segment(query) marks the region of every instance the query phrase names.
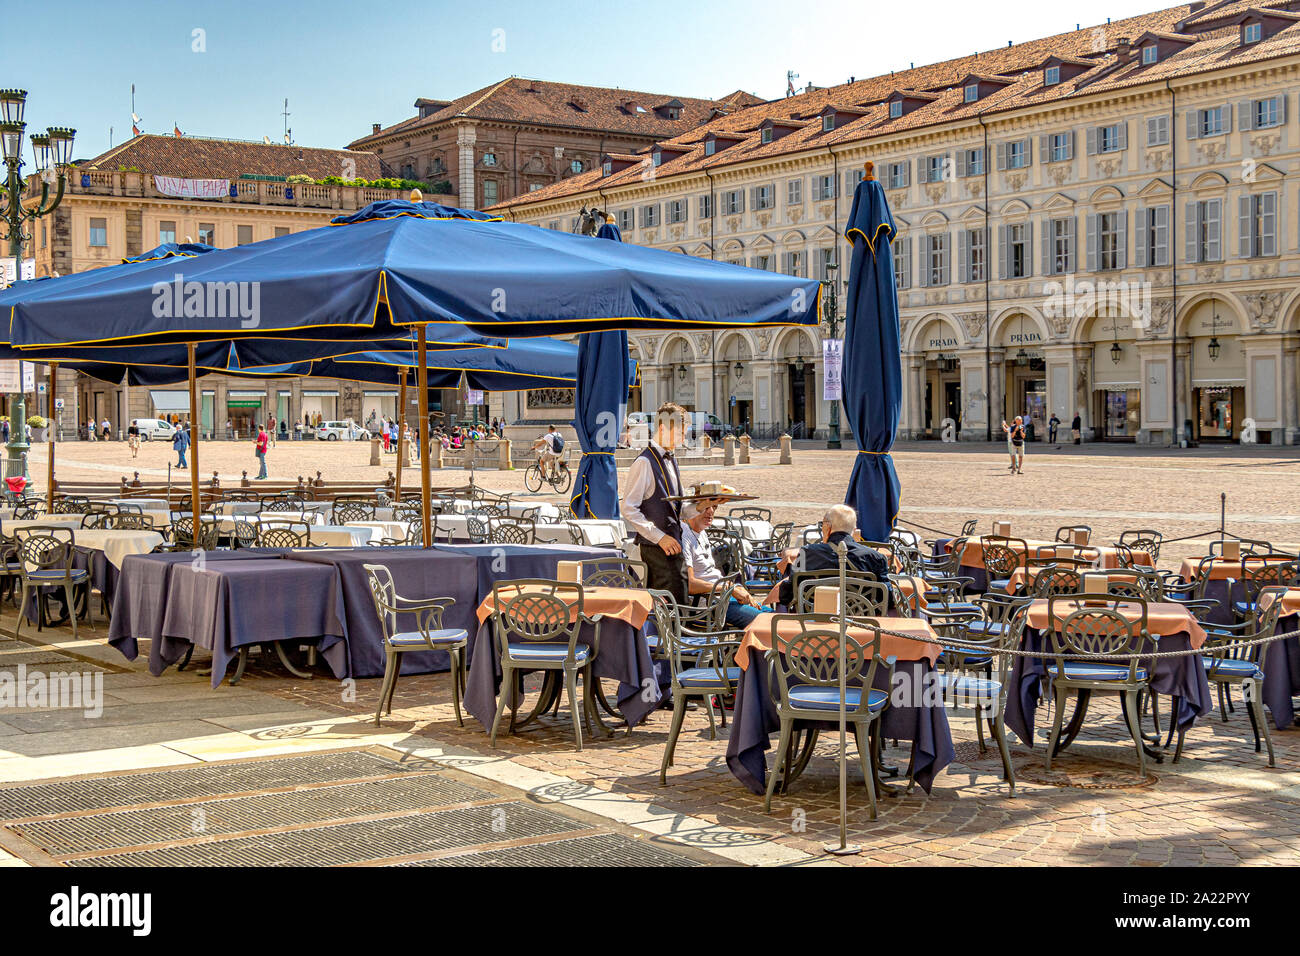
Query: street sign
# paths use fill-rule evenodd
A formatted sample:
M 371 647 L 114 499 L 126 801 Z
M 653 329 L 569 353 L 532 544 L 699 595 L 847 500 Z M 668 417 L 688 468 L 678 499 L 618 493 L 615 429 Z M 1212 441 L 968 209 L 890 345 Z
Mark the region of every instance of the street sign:
M 737 403 L 737 399 L 735 395 L 731 395 L 729 400 L 729 404 L 734 407 Z
M 55 406 L 56 410 L 63 410 L 65 406 L 64 399 L 60 398 L 55 400 Z
M 826 339 L 822 341 L 823 354 L 824 400 L 831 401 L 839 401 L 842 396 L 842 367 L 843 345 L 843 339 Z

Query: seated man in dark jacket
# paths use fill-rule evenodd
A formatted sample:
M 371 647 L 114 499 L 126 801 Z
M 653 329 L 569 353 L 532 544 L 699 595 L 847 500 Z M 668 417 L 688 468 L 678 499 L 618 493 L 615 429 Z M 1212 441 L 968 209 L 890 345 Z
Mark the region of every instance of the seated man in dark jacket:
M 857 518 L 854 508 L 841 504 L 830 508 L 823 517 L 821 528 L 822 540 L 787 552 L 780 565 L 780 569 L 785 575 L 774 589 L 780 604 L 790 607 L 793 602 L 792 569 L 807 571 L 838 569 L 839 561 L 836 545 L 843 540 L 847 547 L 847 565 L 850 570 L 869 573 L 878 581 L 885 581 L 889 570 L 886 558 L 879 552 L 853 539 L 852 535 L 857 526 Z

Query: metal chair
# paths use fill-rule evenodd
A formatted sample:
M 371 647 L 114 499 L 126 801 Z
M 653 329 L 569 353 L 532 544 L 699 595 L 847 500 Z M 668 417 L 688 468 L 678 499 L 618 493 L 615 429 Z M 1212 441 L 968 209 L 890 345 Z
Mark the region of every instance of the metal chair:
M 1090 526 L 1083 525 L 1061 526 L 1056 530 L 1054 540 L 1061 543 L 1074 544 L 1074 532 L 1079 531 L 1086 532 L 1090 538 L 1092 531 Z
M 256 546 L 272 548 L 305 548 L 309 546 L 309 533 L 305 530 L 301 532 L 288 525 L 278 524 L 274 525 L 260 525 Z
M 1294 587 L 1300 579 L 1300 561 L 1265 561 L 1247 556 L 1241 559 L 1241 581 L 1244 593 L 1244 600 L 1232 602 L 1232 609 L 1237 620 L 1247 620 L 1257 615 L 1259 597 L 1266 589 Z
M 886 687 L 893 687 L 892 666 L 881 659 L 879 625 L 874 621 L 854 621 L 854 629 L 867 629 L 871 636 L 865 641 L 846 634 L 841 652 L 838 620 L 832 615 L 774 615 L 771 624 L 771 650 L 767 655 L 770 682 L 780 721 L 780 737 L 768 775 L 764 806 L 768 813 L 782 766 L 788 781 L 795 721 L 826 721 L 836 719 L 842 705 L 854 734 L 868 792 L 870 819 L 877 817 L 876 754 L 880 744 L 878 719 L 889 703 L 889 692 L 875 688 L 876 670 L 883 665 L 890 671 Z M 800 633 L 791 639 L 781 640 L 778 629 L 784 621 L 797 621 Z M 845 689 L 843 699 L 840 693 L 842 652 Z
M 336 501 L 331 509 L 331 523 L 337 525 L 344 525 L 352 521 L 374 521 L 376 509 L 375 505 L 367 502 L 353 501 L 342 502 Z
M 579 575 L 584 587 L 606 587 L 640 589 L 645 587 L 645 583 L 648 579 L 648 567 L 644 562 L 620 557 L 586 559 L 579 562 Z
M 725 517 L 742 520 L 749 520 L 764 521 L 771 525 L 772 517 L 772 511 L 768 508 L 753 506 L 730 507 Z
M 1150 670 L 1135 655 L 1126 663 L 1114 663 L 1113 657 L 1150 653 L 1157 648 L 1148 631 L 1146 601 L 1131 598 L 1087 597 L 1076 595 L 1051 597 L 1048 606 L 1048 642 L 1052 653 L 1073 656 L 1078 659 L 1050 661 L 1047 666 L 1047 676 L 1055 697 L 1055 719 L 1047 747 L 1046 766 L 1050 771 L 1052 758 L 1058 750 L 1067 698 L 1072 694 L 1080 695 L 1080 708 L 1093 692 L 1119 693 L 1126 723 L 1137 748 L 1139 775 L 1146 778 L 1146 755 L 1140 723 L 1140 694 L 1149 693 Z M 1074 719 L 1082 720 L 1082 711 Z
M 982 559 L 987 581 L 987 590 L 1005 590 L 1011 576 L 1018 567 L 1027 567 L 1026 560 L 1029 548 L 1023 539 L 987 535 L 981 537 Z
M 87 619 L 94 631 L 93 620 L 90 616 L 90 576 L 88 570 L 72 568 L 72 556 L 75 545 L 72 529 L 60 528 L 19 529 L 16 533 L 17 545 L 16 551 L 22 594 L 14 635 L 20 635 L 30 592 L 34 597 L 38 632 L 43 628 L 43 588 L 62 587 L 75 640 L 77 635 L 77 612 L 74 591 L 79 587 L 85 590 Z
M 888 584 L 879 581 L 872 575 L 861 571 L 847 570 L 846 590 L 842 594 L 842 610 L 851 618 L 871 618 L 887 615 L 890 604 Z M 838 590 L 840 585 L 839 570 L 834 568 L 824 570 L 798 573 L 793 576 L 792 583 L 794 602 L 790 609 L 794 613 L 804 615 L 813 613 L 815 590 L 820 587 L 832 587 Z
M 466 525 L 466 533 L 471 543 L 480 544 L 488 542 L 489 530 L 489 518 L 498 516 L 488 514 L 483 511 L 476 510 L 465 515 Z
M 147 515 L 140 513 L 117 512 L 103 515 L 100 527 L 118 530 L 146 530 L 151 531 L 155 530 L 155 520 L 153 515 Z
M 491 744 L 495 747 L 499 724 L 508 702 L 512 709 L 507 733 L 514 733 L 521 689 L 519 685 L 520 672 L 539 670 L 557 671 L 563 673 L 578 751 L 583 747 L 582 724 L 600 723 L 591 696 L 592 674 L 591 665 L 598 653 L 601 615 L 587 616 L 583 609 L 583 589 L 581 585 L 538 579 L 494 583 L 492 620 L 500 657 L 501 677 L 498 704 L 491 731 Z M 577 643 L 584 623 L 595 625 L 591 645 Z M 583 677 L 584 691 L 580 710 L 578 705 L 576 685 L 578 676 Z
M 1077 594 L 1083 590 L 1081 574 L 1076 568 L 1048 565 L 1037 569 L 1032 584 L 1031 593 L 1038 598 L 1048 598 L 1056 595 L 1069 594 Z
M 453 598 L 411 599 L 396 593 L 391 571 L 384 565 L 363 564 L 383 635 L 386 660 L 384 677 L 375 718 L 376 727 L 385 712 L 391 714 L 393 696 L 401 664 L 401 654 L 412 651 L 441 650 L 450 654 L 453 683 L 453 702 L 458 726 L 464 725 L 461 709 L 461 701 L 465 686 L 465 672 L 463 651 L 467 646 L 468 635 L 465 629 L 443 627 L 443 613 L 456 602 Z M 399 615 L 414 615 L 415 630 L 402 630 L 399 623 Z
M 1125 546 L 1132 551 L 1145 551 L 1149 558 L 1148 565 L 1155 566 L 1158 561 L 1163 537 L 1161 532 L 1150 529 L 1132 529 L 1122 531 L 1117 543 Z
M 234 518 L 233 523 L 232 544 L 237 549 L 258 547 L 260 534 L 260 522 L 256 519 L 248 519 Z
M 506 517 L 493 517 L 488 519 L 487 542 L 493 544 L 536 544 L 536 524 L 531 520 Z

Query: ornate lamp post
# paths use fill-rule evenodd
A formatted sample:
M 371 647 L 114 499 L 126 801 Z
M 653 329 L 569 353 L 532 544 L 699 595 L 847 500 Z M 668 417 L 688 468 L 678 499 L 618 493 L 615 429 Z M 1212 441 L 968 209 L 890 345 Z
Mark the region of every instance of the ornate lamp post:
M 16 272 L 21 276 L 23 243 L 32 237 L 25 229 L 27 223 L 50 214 L 60 204 L 66 186 L 67 168 L 71 163 L 75 129 L 50 126 L 45 134 L 30 134 L 35 169 L 41 181 L 40 200 L 30 209 L 23 208 L 23 194 L 28 188 L 23 174 L 22 139 L 26 126 L 24 119 L 26 90 L 0 90 L 0 147 L 6 168 L 5 191 L 2 216 L 10 252 L 15 258 Z M 26 426 L 25 399 L 20 379 L 19 390 L 10 403 L 10 441 L 7 446 L 6 476 L 25 473 L 25 456 L 29 448 L 25 436 Z M 56 185 L 56 193 L 50 201 L 50 186 Z
M 838 336 L 837 273 L 838 267 L 837 262 L 833 260 L 826 264 L 827 279 L 823 280 L 827 288 L 823 300 L 823 311 L 829 327 L 829 337 L 835 340 Z M 828 449 L 842 449 L 840 430 L 840 399 L 831 402 L 829 430 L 827 445 Z

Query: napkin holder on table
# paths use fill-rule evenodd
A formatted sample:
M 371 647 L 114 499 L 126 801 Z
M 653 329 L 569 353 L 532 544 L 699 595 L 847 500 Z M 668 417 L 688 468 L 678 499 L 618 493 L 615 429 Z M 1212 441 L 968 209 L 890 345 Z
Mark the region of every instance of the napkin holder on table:
M 1108 576 L 1104 574 L 1086 574 L 1083 578 L 1083 589 L 1084 593 L 1093 594 L 1107 594 L 1109 583 Z
M 993 524 L 993 536 L 1006 538 L 1011 536 L 1011 523 L 1006 521 L 995 521 Z
M 1234 561 L 1239 561 L 1241 556 L 1241 548 L 1240 541 L 1236 540 L 1229 540 L 1225 539 L 1222 543 L 1222 556 L 1225 560 Z
M 813 610 L 814 614 L 829 614 L 836 615 L 841 613 L 840 594 L 840 589 L 836 587 L 823 586 L 814 588 Z
M 1073 545 L 1057 545 L 1054 550 L 1054 557 L 1058 559 L 1073 559 L 1075 554 Z
M 1072 530 L 1072 539 L 1074 546 L 1083 547 L 1088 545 L 1090 537 L 1090 532 L 1086 529 L 1078 528 Z
M 577 584 L 581 583 L 581 562 L 577 561 L 561 561 L 557 562 L 556 580 L 563 583 L 568 583 Z

